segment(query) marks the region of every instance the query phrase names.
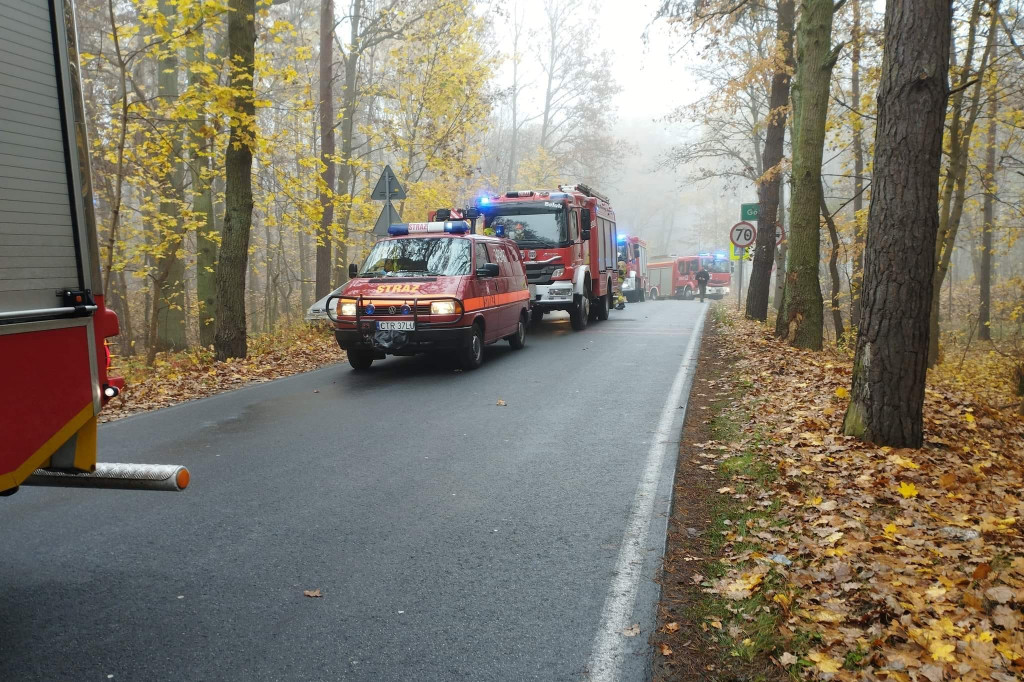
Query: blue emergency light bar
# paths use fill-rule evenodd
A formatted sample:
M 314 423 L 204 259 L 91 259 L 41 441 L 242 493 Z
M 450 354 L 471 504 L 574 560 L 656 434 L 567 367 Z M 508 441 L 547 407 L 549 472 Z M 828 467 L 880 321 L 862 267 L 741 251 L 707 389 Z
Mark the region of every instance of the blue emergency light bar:
M 619 242 L 625 242 L 628 237 L 628 235 L 624 234 L 619 234 L 617 240 Z
M 444 222 L 436 221 L 437 222 L 393 224 L 388 227 L 388 234 L 392 236 L 402 236 L 412 234 L 435 234 L 439 233 L 462 234 L 469 232 L 470 228 L 469 224 L 464 221 L 448 221 Z

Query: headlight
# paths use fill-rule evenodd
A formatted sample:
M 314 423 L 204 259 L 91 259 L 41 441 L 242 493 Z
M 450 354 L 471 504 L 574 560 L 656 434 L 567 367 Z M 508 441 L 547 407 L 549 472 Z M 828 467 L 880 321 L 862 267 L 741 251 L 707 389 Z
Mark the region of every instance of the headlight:
M 456 303 L 453 301 L 435 301 L 431 303 L 431 309 L 430 307 L 431 314 L 438 315 L 453 315 L 457 313 Z
M 338 316 L 356 316 L 356 303 L 353 301 L 339 301 L 337 312 Z
M 553 270 L 551 277 L 554 279 L 564 276 L 565 271 L 564 267 L 558 267 Z

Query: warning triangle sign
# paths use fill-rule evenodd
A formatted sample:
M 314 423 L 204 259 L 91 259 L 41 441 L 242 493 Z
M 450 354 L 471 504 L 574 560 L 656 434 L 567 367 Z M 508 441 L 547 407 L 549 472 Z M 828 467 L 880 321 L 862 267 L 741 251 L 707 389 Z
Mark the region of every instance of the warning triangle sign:
M 378 235 L 387 235 L 389 226 L 393 224 L 401 223 L 401 218 L 398 212 L 393 206 L 390 201 L 387 201 L 376 222 L 373 229 L 373 234 Z
M 380 201 L 389 200 L 401 200 L 406 199 L 406 192 L 399 182 L 390 165 L 386 165 L 371 195 L 371 199 Z

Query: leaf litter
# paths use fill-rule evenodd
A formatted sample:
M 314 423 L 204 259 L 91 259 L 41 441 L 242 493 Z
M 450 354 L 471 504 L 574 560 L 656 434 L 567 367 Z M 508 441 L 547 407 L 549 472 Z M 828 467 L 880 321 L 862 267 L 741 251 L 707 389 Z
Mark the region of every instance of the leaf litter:
M 740 422 L 736 439 L 705 448 L 719 463 L 752 453 L 776 473 L 758 490 L 748 484 L 742 497 L 749 509 L 777 508 L 770 522 L 760 518 L 723 529 L 725 575 L 702 583 L 704 591 L 728 600 L 743 600 L 760 591 L 777 614 L 781 647 L 771 659 L 798 676 L 846 680 L 1017 680 L 1024 675 L 1024 420 L 978 397 L 942 372 L 930 373 L 925 402 L 925 446 L 918 450 L 876 447 L 842 435 L 842 422 L 849 397 L 852 358 L 837 348 L 816 353 L 792 348 L 775 339 L 769 327 L 735 318 L 717 338 L 723 352 L 738 356 L 732 384 L 746 388 L 725 413 Z M 732 485 L 717 490 L 724 495 L 734 492 Z

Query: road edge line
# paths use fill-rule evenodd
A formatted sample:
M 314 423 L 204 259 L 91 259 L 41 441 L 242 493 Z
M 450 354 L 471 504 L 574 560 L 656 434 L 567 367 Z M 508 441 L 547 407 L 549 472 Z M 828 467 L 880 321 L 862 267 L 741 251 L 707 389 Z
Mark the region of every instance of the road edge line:
M 692 333 L 662 411 L 630 511 L 615 567 L 615 575 L 602 608 L 600 623 L 587 667 L 588 679 L 594 682 L 616 682 L 627 642 L 622 631 L 630 627 L 645 558 L 647 539 L 669 443 L 679 443 L 671 432 L 684 390 L 692 386 L 696 360 L 696 352 L 699 347 L 707 310 L 705 305 L 695 322 Z M 689 395 L 687 390 L 681 418 L 685 421 Z

